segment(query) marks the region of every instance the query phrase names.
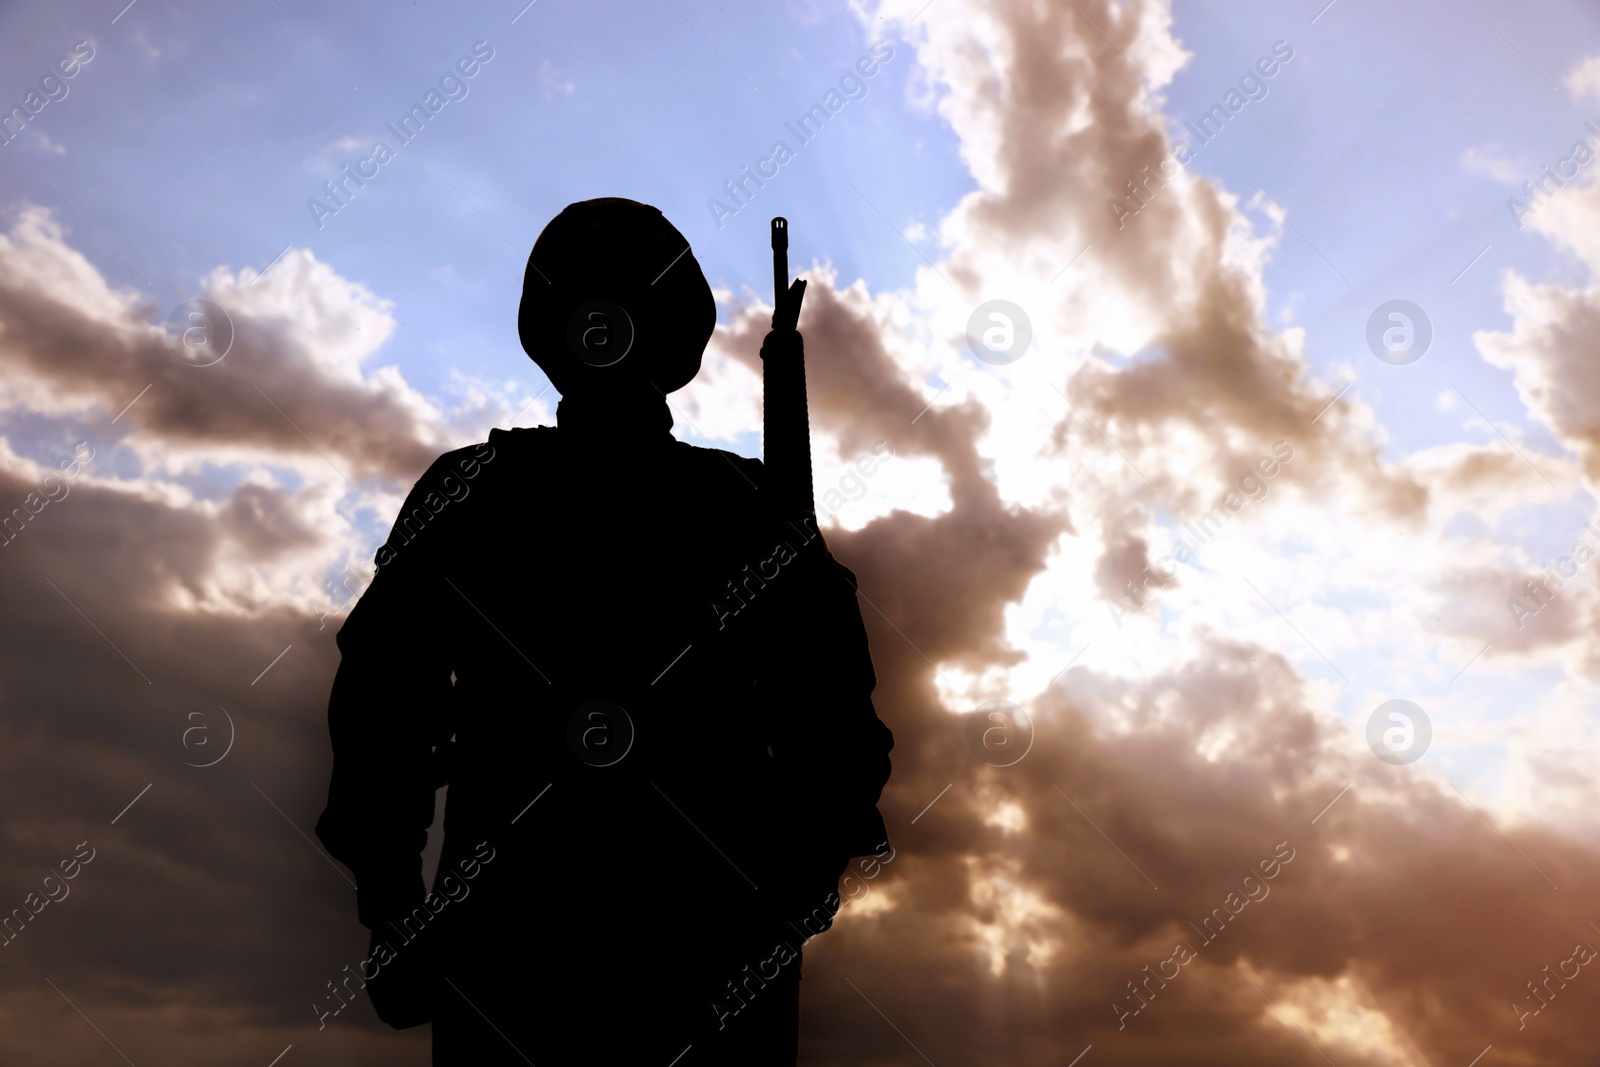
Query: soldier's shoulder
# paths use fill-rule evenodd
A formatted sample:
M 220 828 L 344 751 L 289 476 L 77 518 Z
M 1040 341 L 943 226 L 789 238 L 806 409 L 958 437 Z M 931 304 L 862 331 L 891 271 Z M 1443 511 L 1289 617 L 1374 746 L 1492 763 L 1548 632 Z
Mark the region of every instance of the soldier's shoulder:
M 486 441 L 468 445 L 445 452 L 436 458 L 416 484 L 416 489 L 436 488 L 444 478 L 451 478 L 472 480 L 497 463 L 504 467 L 533 452 L 537 438 L 534 432 L 545 427 L 535 427 L 527 430 L 517 429 L 508 431 L 497 428 L 491 430 Z
M 679 448 L 695 464 L 708 472 L 708 476 L 718 478 L 724 476 L 731 481 L 757 488 L 763 483 L 764 465 L 760 459 L 746 456 L 723 449 L 693 445 L 686 442 L 679 442 Z
M 481 464 L 502 472 L 514 468 L 521 469 L 547 462 L 557 445 L 557 432 L 554 426 L 535 426 L 531 427 L 495 428 L 491 429 L 485 442 L 460 450 L 457 454 L 468 453 Z
M 536 426 L 532 427 L 494 428 L 490 430 L 487 441 L 471 448 L 495 455 L 503 451 L 519 459 L 537 454 L 555 444 L 556 428 L 551 426 Z

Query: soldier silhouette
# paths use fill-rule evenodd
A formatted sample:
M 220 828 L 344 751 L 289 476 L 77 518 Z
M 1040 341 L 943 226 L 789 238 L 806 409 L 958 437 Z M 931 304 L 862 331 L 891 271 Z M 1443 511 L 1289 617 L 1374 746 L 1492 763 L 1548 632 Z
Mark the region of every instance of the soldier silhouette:
M 870 701 L 875 679 L 851 573 L 832 558 L 811 516 L 784 513 L 757 460 L 675 441 L 666 395 L 693 379 L 716 322 L 713 295 L 684 237 L 652 206 L 612 197 L 571 204 L 543 230 L 528 261 L 518 323 L 523 347 L 561 393 L 556 426 L 492 431 L 485 443 L 442 455 L 414 487 L 377 559 L 378 572 L 336 637 L 342 656 L 328 707 L 335 768 L 317 836 L 356 876 L 359 921 L 372 931 L 371 956 L 358 968 L 379 1017 L 397 1029 L 433 1022 L 433 1064 L 694 1064 L 793 1065 L 797 1057 L 801 942 L 832 923 L 846 865 L 889 848 L 878 804 L 894 742 Z M 439 875 L 425 893 L 421 858 L 439 786 L 449 783 Z M 798 333 L 769 334 L 763 357 L 799 348 Z

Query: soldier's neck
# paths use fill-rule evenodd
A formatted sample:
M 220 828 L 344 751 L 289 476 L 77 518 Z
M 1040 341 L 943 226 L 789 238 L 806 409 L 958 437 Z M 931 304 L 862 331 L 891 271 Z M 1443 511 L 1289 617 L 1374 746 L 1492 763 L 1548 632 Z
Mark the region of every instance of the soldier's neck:
M 615 444 L 633 447 L 671 444 L 675 440 L 671 434 L 673 416 L 664 396 L 654 389 L 600 394 L 573 393 L 562 397 L 556 412 L 557 424 L 562 435 L 602 446 Z

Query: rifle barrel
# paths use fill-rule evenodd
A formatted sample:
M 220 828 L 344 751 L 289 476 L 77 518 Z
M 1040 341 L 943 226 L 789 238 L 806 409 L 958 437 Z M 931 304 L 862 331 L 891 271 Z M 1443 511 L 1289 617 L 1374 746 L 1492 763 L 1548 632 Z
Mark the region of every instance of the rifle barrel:
M 763 346 L 764 413 L 764 446 L 767 483 L 778 511 L 787 517 L 815 514 L 803 349 L 795 329 L 806 282 L 797 280 L 791 287 L 788 275 L 788 220 L 776 216 L 771 223 L 775 300 L 772 327 L 775 335 L 786 336 L 792 344 L 778 341 L 771 351 Z
M 774 217 L 771 221 L 771 246 L 772 250 L 775 300 L 773 322 L 773 329 L 783 328 L 785 321 L 785 308 L 789 286 L 788 253 L 788 230 L 786 217 Z

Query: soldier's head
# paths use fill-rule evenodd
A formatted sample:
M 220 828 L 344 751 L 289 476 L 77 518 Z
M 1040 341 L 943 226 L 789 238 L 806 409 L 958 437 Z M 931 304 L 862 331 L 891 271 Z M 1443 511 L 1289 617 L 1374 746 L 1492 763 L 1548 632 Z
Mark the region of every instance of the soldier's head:
M 698 372 L 704 350 L 715 327 L 716 310 L 711 290 L 686 240 L 657 208 L 624 198 L 603 198 L 572 203 L 547 225 L 536 242 L 526 268 L 518 325 L 522 346 L 563 395 L 597 396 L 643 390 L 670 393 L 688 383 Z

